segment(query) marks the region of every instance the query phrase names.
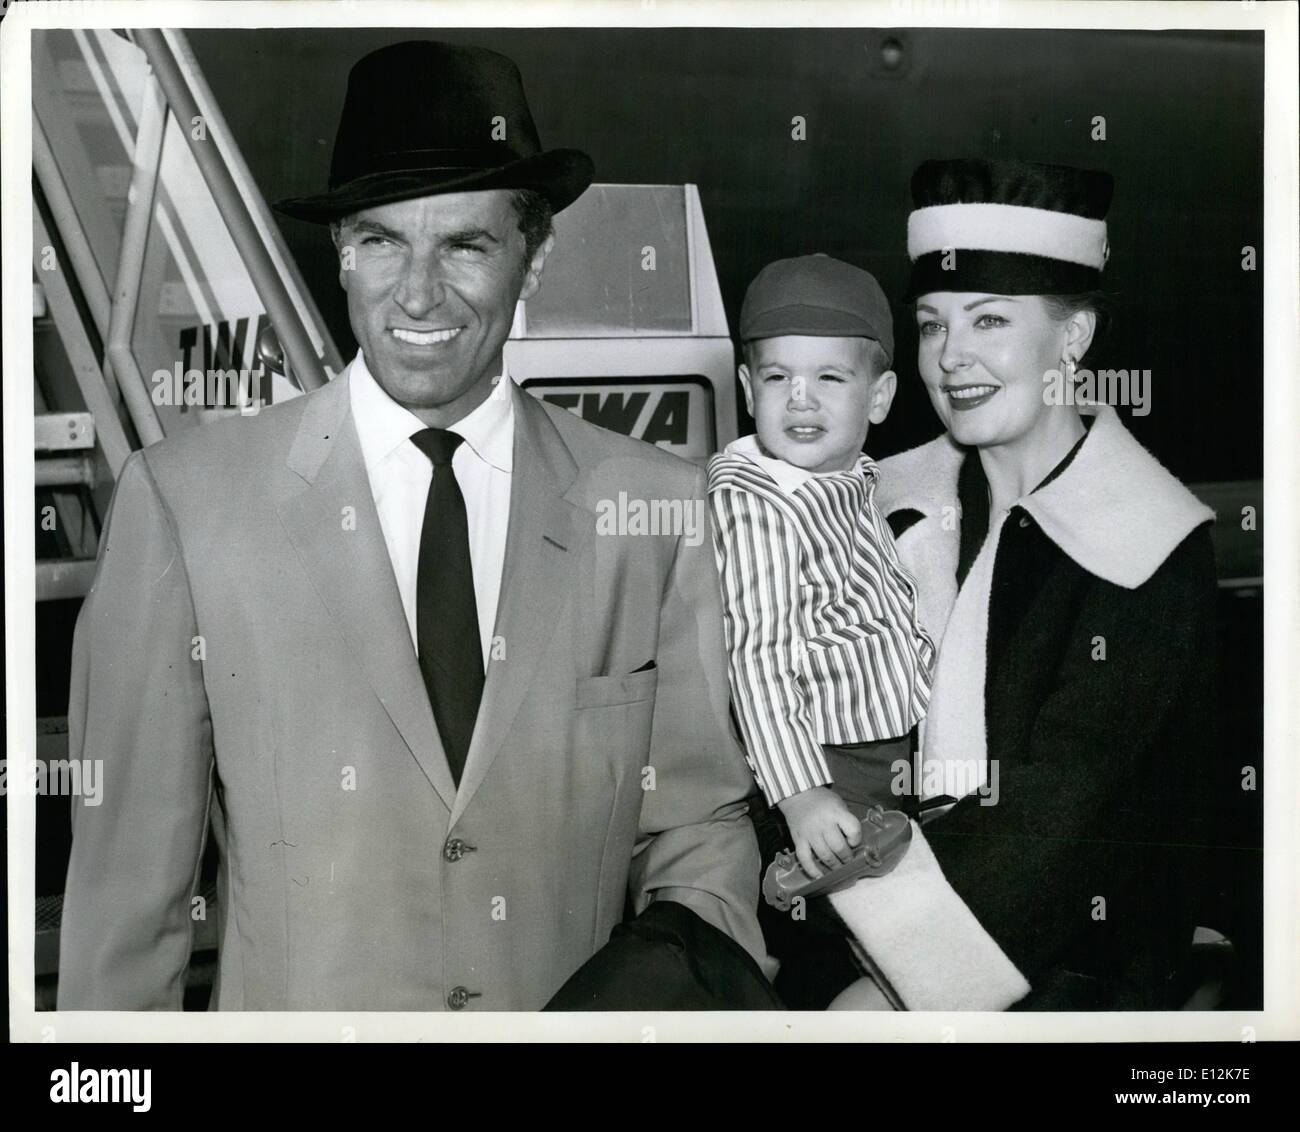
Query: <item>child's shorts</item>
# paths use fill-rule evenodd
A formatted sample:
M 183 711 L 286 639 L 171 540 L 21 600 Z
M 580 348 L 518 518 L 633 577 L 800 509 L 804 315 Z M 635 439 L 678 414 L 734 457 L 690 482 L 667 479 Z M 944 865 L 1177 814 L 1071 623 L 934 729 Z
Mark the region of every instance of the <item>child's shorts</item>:
M 911 736 L 900 738 L 844 746 L 824 745 L 823 750 L 832 778 L 834 790 L 855 814 L 861 818 L 872 805 L 912 813 L 914 802 L 909 790 L 912 779 Z
M 770 954 L 782 963 L 774 986 L 789 1009 L 823 1010 L 841 991 L 866 973 L 854 956 L 848 942 L 849 931 L 826 898 L 817 897 L 807 901 L 800 921 L 767 905 L 760 896 L 758 916 Z M 844 746 L 823 745 L 823 750 L 833 781 L 833 788 L 854 814 L 862 818 L 873 804 L 913 814 L 916 801 L 908 794 L 895 792 L 894 783 L 909 784 L 911 761 L 911 735 L 902 738 Z M 793 842 L 783 815 L 758 795 L 751 805 L 751 816 L 759 843 L 763 872 L 779 851 L 792 847 Z

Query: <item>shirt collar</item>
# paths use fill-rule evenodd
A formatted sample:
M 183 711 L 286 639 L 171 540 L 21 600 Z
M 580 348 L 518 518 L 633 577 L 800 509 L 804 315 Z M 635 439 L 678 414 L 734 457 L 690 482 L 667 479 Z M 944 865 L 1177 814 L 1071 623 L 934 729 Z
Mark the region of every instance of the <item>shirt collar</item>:
M 841 475 L 855 476 L 860 474 L 873 483 L 877 476 L 877 469 L 874 461 L 864 454 L 860 456 L 855 468 L 837 472 L 816 473 L 768 455 L 760 450 L 756 433 L 735 440 L 726 446 L 725 452 L 743 456 L 763 469 L 783 491 L 790 495 L 810 479 Z
M 369 370 L 362 351 L 358 351 L 350 369 L 350 387 L 352 410 L 367 472 L 388 458 L 415 434 L 427 427 L 412 412 L 392 399 L 382 388 Z M 476 408 L 448 429 L 464 438 L 465 442 L 482 460 L 498 470 L 511 473 L 513 465 L 513 397 L 510 385 L 512 380 L 503 365 L 503 372 L 494 380 L 492 393 Z

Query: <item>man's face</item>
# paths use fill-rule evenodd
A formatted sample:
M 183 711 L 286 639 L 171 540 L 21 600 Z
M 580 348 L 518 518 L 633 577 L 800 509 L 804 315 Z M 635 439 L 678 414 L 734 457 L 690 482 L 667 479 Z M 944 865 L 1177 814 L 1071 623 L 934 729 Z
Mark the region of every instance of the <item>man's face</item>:
M 339 231 L 340 281 L 348 297 L 349 319 L 370 370 L 383 390 L 430 425 L 444 428 L 462 418 L 490 394 L 492 378 L 501 372 L 503 347 L 511 326 L 517 301 L 534 294 L 552 239 L 548 238 L 528 263 L 510 190 L 492 190 L 430 196 L 367 208 L 345 220 Z

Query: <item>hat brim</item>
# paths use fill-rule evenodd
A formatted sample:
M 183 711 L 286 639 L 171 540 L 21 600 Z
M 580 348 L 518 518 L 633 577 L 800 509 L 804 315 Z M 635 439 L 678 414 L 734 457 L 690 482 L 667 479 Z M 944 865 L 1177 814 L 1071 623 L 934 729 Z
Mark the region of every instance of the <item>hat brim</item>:
M 445 167 L 378 173 L 359 178 L 325 193 L 306 197 L 286 198 L 271 205 L 278 212 L 299 220 L 322 224 L 337 220 L 369 207 L 427 196 L 457 192 L 496 189 L 531 189 L 543 195 L 557 213 L 575 201 L 594 180 L 594 164 L 588 155 L 575 149 L 555 149 L 492 168 Z
M 814 336 L 867 337 L 879 340 L 881 331 L 869 321 L 851 312 L 810 305 L 788 305 L 753 316 L 743 322 L 739 337 L 746 340 L 787 335 Z
M 739 336 L 744 341 L 785 336 L 816 337 L 864 337 L 878 342 L 892 361 L 893 351 L 892 326 L 887 329 L 851 312 L 810 305 L 789 305 L 743 320 Z

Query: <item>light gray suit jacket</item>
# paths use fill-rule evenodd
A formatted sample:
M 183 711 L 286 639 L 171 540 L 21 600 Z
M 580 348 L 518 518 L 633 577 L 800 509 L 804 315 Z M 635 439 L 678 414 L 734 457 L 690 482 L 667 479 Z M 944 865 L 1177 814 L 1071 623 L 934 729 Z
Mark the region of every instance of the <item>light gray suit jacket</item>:
M 179 1009 L 191 944 L 196 883 L 209 818 L 220 848 L 220 964 L 213 1004 L 222 1009 L 434 1010 L 465 1001 L 470 1009 L 538 1009 L 603 942 L 626 912 L 663 897 L 684 903 L 763 960 L 755 913 L 759 860 L 744 800 L 753 783 L 730 727 L 718 585 L 708 529 L 694 547 L 684 537 L 601 533 L 596 516 L 603 500 L 704 500 L 703 473 L 685 461 L 542 404 L 515 387 L 515 470 L 495 650 L 462 783 L 454 788 L 412 644 L 354 429 L 346 373 L 322 389 L 249 417 L 195 429 L 133 454 L 123 468 L 106 524 L 95 581 L 77 622 L 69 714 L 70 757 L 103 759 L 103 804 L 76 807 L 61 938 L 59 1009 Z

